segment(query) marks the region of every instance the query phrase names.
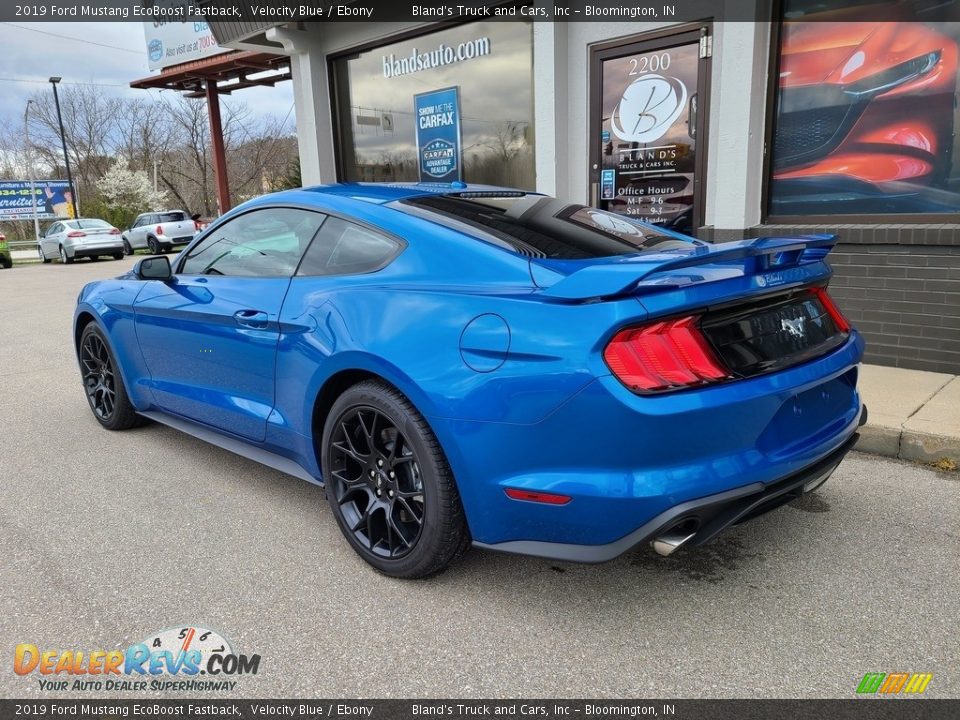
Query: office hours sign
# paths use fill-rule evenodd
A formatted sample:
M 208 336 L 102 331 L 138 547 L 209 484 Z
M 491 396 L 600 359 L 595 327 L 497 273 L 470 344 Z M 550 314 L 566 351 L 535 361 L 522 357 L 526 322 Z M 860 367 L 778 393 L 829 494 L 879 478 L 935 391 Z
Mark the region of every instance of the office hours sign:
M 420 182 L 451 182 L 463 179 L 460 104 L 459 87 L 450 87 L 414 95 L 414 110 L 416 125 L 416 140 Z
M 683 232 L 691 232 L 694 196 L 694 172 L 696 152 L 696 126 L 699 43 L 681 45 L 604 59 L 601 64 L 600 129 L 600 167 L 599 205 L 603 209 L 653 223 L 666 225 Z

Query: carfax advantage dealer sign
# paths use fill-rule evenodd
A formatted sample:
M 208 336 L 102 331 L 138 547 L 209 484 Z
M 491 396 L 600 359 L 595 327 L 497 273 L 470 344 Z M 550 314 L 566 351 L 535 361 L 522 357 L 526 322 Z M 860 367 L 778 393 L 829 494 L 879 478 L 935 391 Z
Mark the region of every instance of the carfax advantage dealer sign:
M 463 179 L 460 113 L 459 88 L 455 86 L 414 95 L 414 106 L 419 172 L 420 182 L 450 182 Z

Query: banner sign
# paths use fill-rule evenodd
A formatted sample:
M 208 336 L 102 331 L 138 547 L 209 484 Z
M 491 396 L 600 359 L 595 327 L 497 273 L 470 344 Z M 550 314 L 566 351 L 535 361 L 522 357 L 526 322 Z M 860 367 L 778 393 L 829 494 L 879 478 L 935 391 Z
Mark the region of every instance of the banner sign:
M 31 220 L 34 216 L 34 205 L 35 203 L 37 218 L 45 220 L 69 218 L 73 216 L 72 193 L 67 180 L 39 180 L 34 182 L 35 202 L 31 202 L 31 183 L 27 181 L 0 181 L 0 220 Z
M 450 182 L 463 179 L 459 87 L 450 87 L 414 95 L 414 112 L 416 124 L 416 137 L 419 171 L 420 182 Z
M 198 19 L 189 21 L 169 20 L 159 20 L 143 23 L 149 69 L 155 70 L 221 53 L 228 52 L 230 48 L 224 48 L 219 46 L 207 22 Z

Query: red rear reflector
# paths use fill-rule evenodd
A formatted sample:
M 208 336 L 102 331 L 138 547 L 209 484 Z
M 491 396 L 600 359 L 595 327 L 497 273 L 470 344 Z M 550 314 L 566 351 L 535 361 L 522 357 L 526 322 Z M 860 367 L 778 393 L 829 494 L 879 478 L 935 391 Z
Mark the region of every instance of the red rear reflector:
M 86 237 L 86 233 L 81 231 L 73 231 L 68 233 L 67 232 L 67 237 L 70 238 Z
M 841 312 L 827 292 L 825 288 L 817 288 L 814 292 L 821 303 L 830 315 L 838 330 L 845 333 L 850 331 L 851 327 L 848 321 Z
M 570 502 L 572 497 L 564 495 L 512 488 L 505 488 L 506 495 L 512 499 L 555 505 L 564 505 Z
M 157 235 L 163 235 L 163 227 L 158 225 L 155 232 L 156 232 Z
M 659 322 L 640 328 L 628 328 L 617 333 L 604 350 L 604 358 L 614 375 L 634 391 L 653 392 L 694 386 L 729 378 L 730 374 L 717 358 L 699 329 L 697 315 Z

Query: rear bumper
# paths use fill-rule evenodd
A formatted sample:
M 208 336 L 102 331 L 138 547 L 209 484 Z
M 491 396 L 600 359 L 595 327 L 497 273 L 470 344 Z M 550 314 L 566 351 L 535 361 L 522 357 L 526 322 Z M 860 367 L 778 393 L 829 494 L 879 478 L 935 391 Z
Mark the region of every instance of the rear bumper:
M 194 238 L 194 236 L 188 236 L 174 237 L 162 236 L 157 238 L 158 242 L 161 246 L 168 247 L 183 246 L 189 244 Z
M 740 524 L 777 508 L 821 486 L 830 476 L 859 438 L 855 431 L 843 445 L 819 461 L 785 478 L 768 484 L 756 483 L 679 504 L 661 513 L 619 540 L 604 545 L 586 545 L 530 541 L 518 541 L 490 544 L 474 542 L 475 547 L 497 551 L 535 556 L 571 562 L 596 563 L 609 561 L 641 544 L 650 543 L 674 533 L 683 540 L 680 544 L 688 546 L 702 545 L 727 528 Z M 864 405 L 859 422 L 865 424 L 867 412 Z
M 102 255 L 110 255 L 124 252 L 122 240 L 108 243 L 98 243 L 94 245 L 82 246 L 65 247 L 65 250 L 69 256 L 76 258 L 83 257 L 92 257 Z
M 522 552 L 559 545 L 619 547 L 621 540 L 660 529 L 653 521 L 679 506 L 705 498 L 740 497 L 790 478 L 837 452 L 855 433 L 863 410 L 856 384 L 864 341 L 854 330 L 847 343 L 823 357 L 778 372 L 707 388 L 658 396 L 636 396 L 610 375 L 596 378 L 539 421 L 530 424 L 470 421 L 429 418 L 445 450 L 457 481 L 472 536 L 477 544 Z M 568 496 L 567 504 L 547 504 L 514 499 L 504 492 L 510 488 Z

